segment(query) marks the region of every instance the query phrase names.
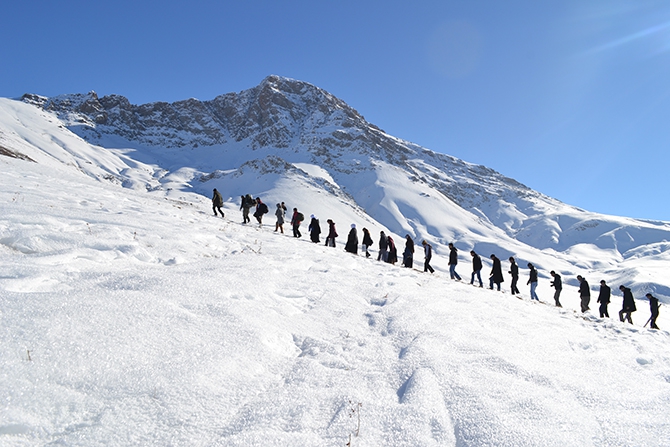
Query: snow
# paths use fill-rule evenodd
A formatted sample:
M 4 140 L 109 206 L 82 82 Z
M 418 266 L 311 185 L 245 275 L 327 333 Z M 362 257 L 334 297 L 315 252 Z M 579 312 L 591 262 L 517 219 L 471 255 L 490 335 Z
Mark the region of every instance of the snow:
M 657 331 L 642 327 L 650 315 L 647 300 L 638 299 L 632 325 L 618 322 L 619 282 L 669 295 L 665 280 L 669 244 L 660 240 L 610 257 L 602 267 L 577 263 L 601 257 L 602 248 L 577 241 L 564 252 L 527 246 L 421 184 L 408 182 L 397 168 L 386 164 L 349 182 L 305 166 L 282 175 L 246 166 L 197 183 L 199 158 L 186 166 L 187 153 L 139 152 L 138 148 L 92 146 L 66 130 L 54 116 L 26 104 L 2 100 L 0 145 L 24 153 L 37 163 L 0 156 L 0 435 L 0 446 L 123 446 L 127 445 L 250 446 L 497 446 L 670 445 L 670 339 L 663 305 Z M 239 194 L 261 195 L 269 205 L 281 201 L 324 220 L 334 218 L 341 236 L 335 249 L 301 239 L 274 232 L 274 215 L 267 214 L 263 226 L 240 224 Z M 374 204 L 394 214 L 400 226 L 393 233 L 400 253 L 405 230 L 418 239 L 430 236 L 436 241 L 433 276 L 421 271 L 423 256 L 418 245 L 414 270 L 376 262 L 377 232 L 390 229 L 372 216 Z M 521 300 L 510 295 L 507 274 L 504 294 L 468 285 L 470 244 L 487 260 L 490 251 L 499 254 L 505 272 L 509 253 L 519 257 Z M 371 259 L 343 252 L 344 236 L 351 222 L 371 229 L 374 241 Z M 598 319 L 595 286 L 602 275 L 612 287 L 611 319 Z M 448 280 L 446 243 L 457 234 L 462 282 Z M 575 273 L 582 273 L 592 284 L 591 311 L 581 315 Z M 551 269 L 564 273 L 563 308 L 555 308 L 546 272 Z M 539 303 L 528 300 L 527 260 L 540 267 Z M 210 196 L 212 186 L 227 194 L 224 219 L 212 216 Z M 346 187 L 362 201 L 360 207 L 338 188 L 326 190 L 323 182 Z M 643 229 L 655 232 L 660 224 L 641 225 L 635 237 L 652 239 Z

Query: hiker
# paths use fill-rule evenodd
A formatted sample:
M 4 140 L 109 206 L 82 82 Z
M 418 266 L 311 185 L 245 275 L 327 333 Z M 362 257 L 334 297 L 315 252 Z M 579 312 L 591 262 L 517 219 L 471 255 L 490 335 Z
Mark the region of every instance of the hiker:
M 508 272 L 512 277 L 511 288 L 511 293 L 514 295 L 520 293 L 517 286 L 518 278 L 519 280 L 518 266 L 515 261 L 515 257 L 510 257 L 509 262 L 511 263 L 510 268 Z
M 388 241 L 384 231 L 380 231 L 379 250 L 378 259 L 376 260 L 380 261 L 387 262 L 388 254 Z
M 291 223 L 293 230 L 293 236 L 299 238 L 302 236 L 299 227 L 301 223 L 304 219 L 304 215 L 302 213 L 298 212 L 297 208 L 293 208 L 293 213 L 291 221 Z
M 553 277 L 553 281 L 550 284 L 550 286 L 554 287 L 555 291 L 554 295 L 555 305 L 557 307 L 562 307 L 559 300 L 562 289 L 562 283 L 561 276 L 552 270 L 549 274 Z
M 597 301 L 600 305 L 599 311 L 600 313 L 600 318 L 606 317 L 609 318 L 608 309 L 608 304 L 610 303 L 611 291 L 609 285 L 608 287 L 605 280 L 600 280 L 600 286 L 599 295 Z
M 347 238 L 347 242 L 345 246 L 345 251 L 350 253 L 357 254 L 358 248 L 358 239 L 357 232 L 355 224 L 351 224 L 351 228 Z
M 252 207 L 256 205 L 255 201 L 250 194 L 246 194 L 241 196 L 241 204 L 240 208 L 243 213 L 243 224 L 250 223 L 249 212 Z
M 637 310 L 636 308 L 635 301 L 630 288 L 625 287 L 624 285 L 620 285 L 619 289 L 623 294 L 623 302 L 621 311 L 619 313 L 620 321 L 622 322 L 627 321 L 631 324 L 633 324 L 631 314 Z
M 275 214 L 277 218 L 275 229 L 274 231 L 277 232 L 279 229 L 283 235 L 284 232 L 283 229 L 283 225 L 285 221 L 285 212 L 280 203 L 275 204 L 277 209 L 276 208 Z
M 414 243 L 409 233 L 406 236 L 405 248 L 403 254 L 403 266 L 412 269 L 413 265 Z
M 480 256 L 473 250 L 471 250 L 470 253 L 472 257 L 472 261 L 473 271 L 471 277 L 471 285 L 474 285 L 475 275 L 478 279 L 479 283 L 479 287 L 482 288 L 483 284 L 481 277 L 481 270 L 483 266 Z
M 422 245 L 424 248 L 425 259 L 424 264 L 424 272 L 430 271 L 431 274 L 434 273 L 434 269 L 430 266 L 430 262 L 432 258 L 432 247 L 426 240 L 422 240 Z
M 449 270 L 451 279 L 455 279 L 461 282 L 461 278 L 456 271 L 456 266 L 458 262 L 457 250 L 453 243 L 449 243 L 448 246 L 450 250 L 449 261 L 448 266 L 449 264 Z
M 321 230 L 319 220 L 312 213 L 310 223 L 308 227 L 310 234 L 310 238 L 313 243 L 320 243 L 320 236 Z
M 362 231 L 363 232 L 362 247 L 365 252 L 366 258 L 368 258 L 371 256 L 368 250 L 370 246 L 374 245 L 373 244 L 373 241 L 370 234 L 369 230 L 367 228 L 363 228 Z
M 387 236 L 388 253 L 387 258 L 387 262 L 392 264 L 394 265 L 397 261 L 397 249 L 393 240 L 391 236 Z
M 496 284 L 497 286 L 497 290 L 500 291 L 501 289 L 501 283 L 504 282 L 501 265 L 499 258 L 497 258 L 495 254 L 491 254 L 489 258 L 493 261 L 492 268 L 490 275 L 490 280 L 489 289 L 493 290 L 493 285 Z
M 530 296 L 531 300 L 535 300 L 540 301 L 536 293 L 536 290 L 538 282 L 538 273 L 533 264 L 531 263 L 526 264 L 530 270 L 530 275 L 528 280 L 527 285 L 530 284 Z
M 218 192 L 216 188 L 214 188 L 213 191 L 212 204 L 213 202 L 213 211 L 215 216 L 217 216 L 217 209 L 223 219 L 224 214 L 221 209 L 223 202 L 221 194 Z
M 586 312 L 589 308 L 590 298 L 590 287 L 588 283 L 585 278 L 578 274 L 577 278 L 580 282 L 579 291 L 581 303 L 581 309 L 582 313 Z
M 268 208 L 266 204 L 261 201 L 260 197 L 256 197 L 256 210 L 253 215 L 257 220 L 260 226 L 261 224 L 262 226 L 262 216 L 268 212 Z
M 326 246 L 335 247 L 335 239 L 338 235 L 336 231 L 335 224 L 333 220 L 331 219 L 327 219 L 327 222 L 329 226 L 329 230 L 325 243 Z
M 650 303 L 651 316 L 649 320 L 650 324 L 650 328 L 655 329 L 659 329 L 656 324 L 656 320 L 659 315 L 659 304 L 658 299 L 654 297 L 651 293 L 647 293 L 646 296 Z

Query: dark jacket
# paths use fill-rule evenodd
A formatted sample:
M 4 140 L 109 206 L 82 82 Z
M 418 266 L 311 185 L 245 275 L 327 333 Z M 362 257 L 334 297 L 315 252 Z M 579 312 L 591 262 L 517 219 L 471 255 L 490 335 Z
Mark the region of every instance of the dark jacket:
M 476 254 L 473 254 L 472 264 L 473 266 L 473 271 L 476 272 L 481 270 L 483 266 L 482 263 L 481 259 L 479 255 L 475 253 Z
M 327 238 L 333 239 L 337 237 L 338 237 L 335 226 L 335 223 L 331 221 L 330 223 L 329 221 L 329 232 Z
M 598 302 L 602 304 L 606 304 L 610 303 L 611 290 L 609 286 L 605 285 L 601 285 L 600 288 L 599 295 L 597 301 Z
M 586 296 L 590 297 L 590 288 L 588 282 L 583 278 L 580 283 L 579 292 L 580 296 Z
M 553 281 L 549 284 L 554 287 L 556 291 L 562 290 L 562 282 L 561 277 L 559 274 L 555 273 L 553 276 Z
M 636 311 L 636 307 L 634 298 L 630 289 L 631 288 L 624 287 L 623 292 L 623 304 L 622 311 L 627 312 L 632 312 Z
M 388 241 L 386 235 L 382 232 L 380 236 L 379 245 L 381 251 L 384 251 L 388 249 Z
M 407 239 L 406 237 L 405 248 L 405 249 L 402 255 L 412 257 L 415 250 L 414 247 L 414 243 L 412 239 L 408 237 Z
M 393 263 L 397 262 L 397 250 L 394 242 L 391 236 L 387 236 L 388 246 L 388 257 L 387 259 L 388 263 Z
M 450 252 L 448 265 L 457 265 L 458 261 L 458 257 L 457 250 L 454 246 L 450 247 Z
M 657 317 L 659 313 L 659 304 L 658 299 L 650 295 L 650 296 L 646 297 L 649 298 L 651 315 Z
M 345 246 L 345 251 L 356 254 L 358 249 L 358 240 L 356 228 L 351 228 L 351 229 L 348 236 L 347 242 Z
M 321 232 L 319 220 L 316 218 L 312 218 L 309 225 L 308 229 L 310 232 L 310 237 L 313 242 L 319 242 L 320 240 L 319 236 Z
M 518 266 L 516 263 L 512 263 L 510 266 L 510 271 L 507 273 L 510 273 L 513 279 L 518 279 L 519 274 L 518 271 Z
M 492 258 L 493 264 L 490 276 L 492 277 L 494 283 L 498 284 L 504 282 L 500 260 L 496 257 L 495 256 Z
M 373 245 L 373 241 L 368 230 L 364 229 L 363 232 L 363 237 L 362 244 L 369 248 L 370 247 Z
M 533 283 L 534 282 L 538 282 L 538 273 L 537 271 L 533 266 L 530 270 L 530 277 L 527 284 Z
M 212 203 L 213 201 L 213 206 L 217 207 L 221 207 L 223 204 L 222 196 L 221 195 L 218 191 L 219 190 L 214 189 L 213 194 Z

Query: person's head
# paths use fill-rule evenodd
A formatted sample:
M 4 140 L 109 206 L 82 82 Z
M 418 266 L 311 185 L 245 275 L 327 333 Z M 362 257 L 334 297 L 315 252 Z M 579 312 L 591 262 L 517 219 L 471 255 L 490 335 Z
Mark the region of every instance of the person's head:
M 315 219 L 315 215 L 313 214 L 311 214 L 310 218 L 313 219 Z
M 555 271 L 551 270 L 553 271 L 550 271 L 550 273 L 553 277 L 554 276 L 556 275 Z
M 470 254 L 474 257 L 476 253 L 474 252 L 476 251 L 472 250 L 471 249 Z
M 580 275 L 577 275 L 577 279 L 581 282 L 583 279 L 584 278 Z
M 293 208 L 293 211 L 296 212 L 298 211 L 297 208 Z
M 331 224 L 332 223 L 333 223 L 332 219 L 327 219 L 327 223 Z
M 427 241 L 426 240 L 422 240 L 422 245 L 425 245 L 423 246 L 427 245 Z
M 600 284 L 604 286 L 605 284 L 606 286 L 606 281 L 605 280 L 601 280 L 600 283 Z
M 645 296 L 648 298 L 653 298 L 652 294 L 651 293 L 647 293 Z
M 514 257 L 509 257 L 509 262 L 510 262 L 514 263 L 515 261 Z
M 450 248 L 454 248 L 454 247 L 453 243 L 449 243 L 448 245 Z
M 527 265 L 528 268 L 532 269 L 534 268 L 533 264 L 529 262 Z
M 496 258 L 495 254 L 491 254 L 490 257 L 490 259 L 496 259 Z
M 277 203 L 276 206 L 277 208 L 281 208 L 281 204 L 279 203 Z
M 217 189 L 215 188 L 214 187 L 213 192 L 217 192 Z
M 260 203 L 261 201 L 260 197 L 258 197 L 257 196 L 256 201 Z
M 353 222 L 351 225 L 352 230 L 353 229 L 357 228 L 356 227 L 356 226 Z
M 620 285 L 619 288 L 619 290 L 624 291 L 625 287 L 624 285 Z

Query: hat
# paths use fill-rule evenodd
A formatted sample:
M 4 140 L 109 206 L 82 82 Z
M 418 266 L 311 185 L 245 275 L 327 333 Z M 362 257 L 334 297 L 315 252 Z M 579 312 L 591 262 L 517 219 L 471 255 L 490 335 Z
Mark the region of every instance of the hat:
M 351 226 L 352 229 L 355 229 L 356 227 L 356 225 L 352 223 Z
M 315 217 L 315 215 L 313 214 L 311 214 L 310 218 L 314 219 Z

